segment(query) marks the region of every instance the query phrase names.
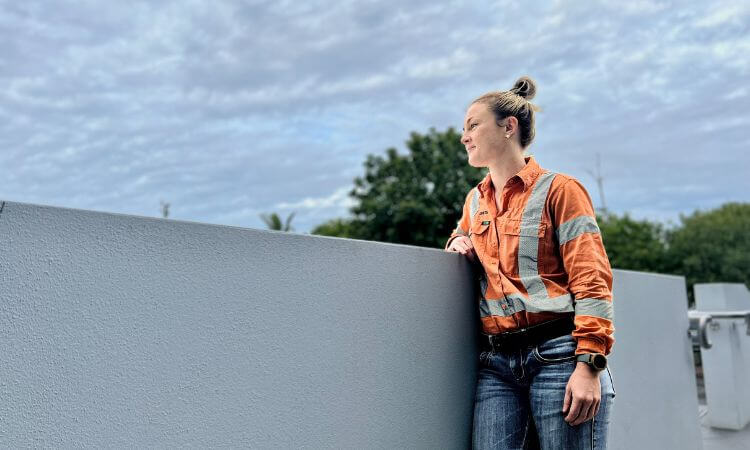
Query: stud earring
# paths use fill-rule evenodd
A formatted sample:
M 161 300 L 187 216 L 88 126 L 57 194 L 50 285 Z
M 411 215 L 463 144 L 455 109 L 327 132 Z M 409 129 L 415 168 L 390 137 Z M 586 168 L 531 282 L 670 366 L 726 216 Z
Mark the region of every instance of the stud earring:
M 505 137 L 508 138 L 510 137 L 510 134 L 506 134 Z

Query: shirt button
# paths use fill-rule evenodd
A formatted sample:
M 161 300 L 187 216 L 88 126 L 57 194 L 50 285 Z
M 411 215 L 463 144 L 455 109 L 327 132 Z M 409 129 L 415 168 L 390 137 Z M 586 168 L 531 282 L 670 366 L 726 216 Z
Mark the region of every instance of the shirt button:
M 502 303 L 501 307 L 504 311 L 505 310 L 507 309 L 507 305 L 503 304 Z

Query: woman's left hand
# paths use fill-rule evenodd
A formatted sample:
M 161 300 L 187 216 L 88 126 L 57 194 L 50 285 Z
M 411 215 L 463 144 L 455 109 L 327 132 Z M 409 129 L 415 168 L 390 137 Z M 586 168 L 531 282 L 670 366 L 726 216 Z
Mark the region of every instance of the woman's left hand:
M 567 414 L 564 420 L 572 426 L 578 425 L 592 419 L 598 411 L 601 398 L 601 387 L 599 377 L 599 373 L 591 368 L 584 362 L 578 362 L 576 368 L 569 379 L 566 388 L 562 414 Z

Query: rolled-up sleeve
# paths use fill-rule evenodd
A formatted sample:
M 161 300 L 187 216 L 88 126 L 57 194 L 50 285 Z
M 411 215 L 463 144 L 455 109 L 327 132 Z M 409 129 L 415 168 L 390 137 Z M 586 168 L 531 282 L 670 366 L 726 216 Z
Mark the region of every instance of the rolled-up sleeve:
M 612 282 L 612 272 L 602 239 L 591 200 L 584 187 L 576 179 L 568 179 L 551 196 L 551 211 L 555 225 L 557 242 L 564 267 L 568 275 L 569 289 L 574 298 L 575 318 L 575 329 L 572 336 L 578 340 L 576 354 L 589 353 L 597 353 L 610 354 L 614 341 Z

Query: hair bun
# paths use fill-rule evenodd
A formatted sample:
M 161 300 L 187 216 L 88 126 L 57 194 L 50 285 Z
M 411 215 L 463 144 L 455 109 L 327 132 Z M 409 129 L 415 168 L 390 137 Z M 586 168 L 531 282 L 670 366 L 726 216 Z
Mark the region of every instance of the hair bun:
M 516 82 L 510 92 L 518 95 L 528 100 L 532 100 L 536 93 L 536 84 L 533 79 L 527 76 L 521 76 Z

